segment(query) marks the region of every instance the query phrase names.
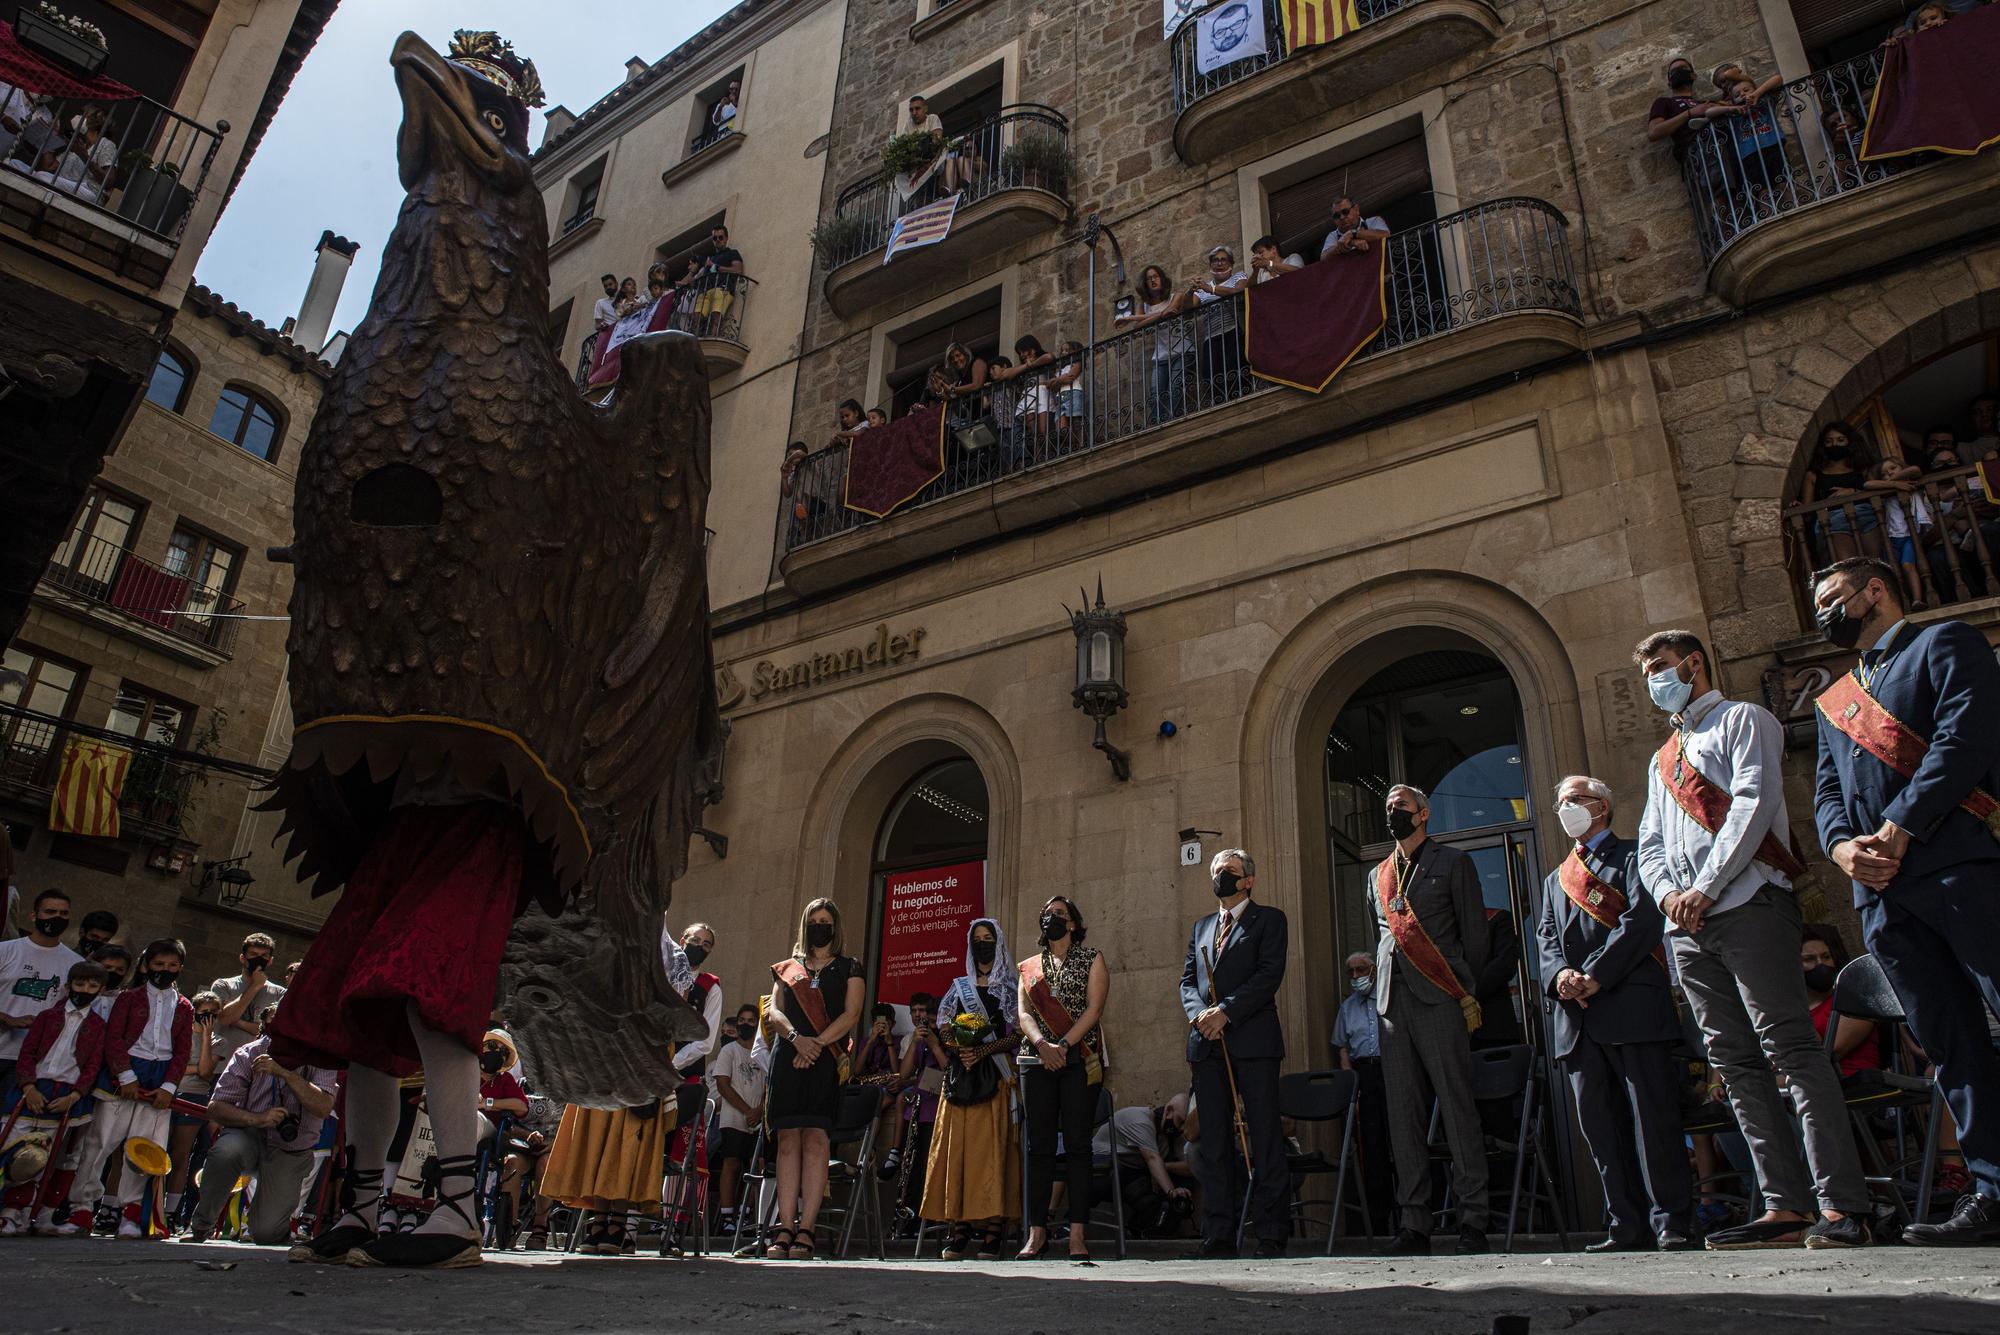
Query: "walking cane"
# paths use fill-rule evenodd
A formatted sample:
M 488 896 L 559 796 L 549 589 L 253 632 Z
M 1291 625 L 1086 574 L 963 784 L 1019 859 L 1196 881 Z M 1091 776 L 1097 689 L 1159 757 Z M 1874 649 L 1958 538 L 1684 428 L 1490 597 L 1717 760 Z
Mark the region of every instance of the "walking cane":
M 44 1204 L 52 1174 L 58 1172 L 63 1158 L 63 1143 L 71 1110 L 65 1109 L 59 1119 L 55 1134 L 51 1141 L 48 1159 L 41 1174 L 37 1179 L 30 1218 L 36 1218 L 42 1209 L 51 1207 Z M 0 1143 L 4 1143 L 4 1138 L 0 1138 Z
M 1255 1175 L 1247 1129 L 1247 1119 L 1238 1088 L 1231 1055 L 1225 1039 L 1216 1041 L 1222 1052 L 1233 1106 L 1234 1124 L 1240 1149 L 1245 1163 L 1246 1176 Z M 1209 948 L 1203 947 L 1202 954 L 1209 974 L 1208 997 L 1211 1005 L 1217 1005 L 1214 960 Z

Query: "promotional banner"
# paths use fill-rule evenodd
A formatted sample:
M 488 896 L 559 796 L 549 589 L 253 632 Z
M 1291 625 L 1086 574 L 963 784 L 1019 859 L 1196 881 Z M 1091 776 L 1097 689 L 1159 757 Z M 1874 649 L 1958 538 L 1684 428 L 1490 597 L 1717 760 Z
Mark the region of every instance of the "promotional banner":
M 1195 61 L 1198 74 L 1207 74 L 1234 62 L 1268 54 L 1268 43 L 1261 0 L 1230 0 L 1199 15 L 1195 20 Z
M 985 915 L 984 862 L 975 862 L 886 875 L 876 1000 L 904 1006 L 918 990 L 940 997 L 965 969 L 966 935 L 974 919 Z

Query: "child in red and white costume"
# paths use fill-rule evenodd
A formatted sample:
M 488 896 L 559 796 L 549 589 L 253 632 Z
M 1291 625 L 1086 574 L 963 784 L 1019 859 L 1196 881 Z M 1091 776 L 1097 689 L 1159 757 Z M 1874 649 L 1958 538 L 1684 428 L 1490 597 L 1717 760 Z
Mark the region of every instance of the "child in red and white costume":
M 101 1182 L 107 1164 L 135 1136 L 165 1147 L 170 1136 L 170 1105 L 190 1059 L 194 1023 L 191 1003 L 176 989 L 186 950 L 177 939 L 161 939 L 147 946 L 140 959 L 140 984 L 119 993 L 106 1026 L 99 1103 L 75 1161 L 76 1188 L 72 1221 L 87 1229 L 95 1204 L 104 1194 Z M 118 1237 L 144 1237 L 144 1194 L 149 1180 L 129 1170 L 121 1174 L 119 1193 L 110 1204 L 124 1207 Z
M 0 1124 L 12 1119 L 9 1145 L 31 1136 L 47 1139 L 51 1156 L 62 1152 L 55 1138 L 87 1125 L 92 1116 L 92 1086 L 100 1067 L 105 1026 L 91 1006 L 106 981 L 106 970 L 92 962 L 77 962 L 68 971 L 64 999 L 39 1012 L 25 1034 L 16 1069 L 17 1087 L 0 1108 Z M 54 1213 L 68 1192 L 71 1174 L 59 1169 L 46 1175 L 46 1186 L 37 1202 L 39 1178 L 9 1187 L 0 1202 L 0 1236 L 13 1236 L 29 1230 L 29 1214 L 34 1213 L 32 1232 L 65 1235 L 79 1231 L 69 1222 L 57 1224 Z

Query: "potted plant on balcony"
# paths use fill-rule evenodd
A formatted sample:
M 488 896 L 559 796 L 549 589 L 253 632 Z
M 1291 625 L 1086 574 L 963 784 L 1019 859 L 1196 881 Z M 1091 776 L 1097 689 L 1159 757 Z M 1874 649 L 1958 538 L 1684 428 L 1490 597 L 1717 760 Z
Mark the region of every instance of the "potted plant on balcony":
M 190 209 L 194 193 L 180 182 L 181 165 L 172 161 L 154 162 L 143 150 L 135 148 L 127 152 L 121 160 L 125 184 L 116 209 L 118 214 L 146 230 L 170 236 Z
M 865 250 L 870 224 L 861 217 L 836 215 L 823 219 L 808 234 L 808 239 L 824 269 L 833 269 Z
M 915 175 L 932 162 L 939 152 L 937 141 L 928 133 L 921 131 L 910 131 L 891 136 L 882 150 L 882 178 L 885 183 L 893 183 L 898 176 Z
M 1058 135 L 1034 131 L 1021 134 L 1016 142 L 1002 153 L 999 164 L 1001 180 L 1006 184 L 1041 189 L 1066 198 L 1069 183 L 1074 171 L 1074 161 L 1065 139 Z
M 34 5 L 22 5 L 16 15 L 15 34 L 22 43 L 38 53 L 85 76 L 96 76 L 108 61 L 108 46 L 103 32 L 93 24 L 62 12 L 53 4 L 42 0 Z

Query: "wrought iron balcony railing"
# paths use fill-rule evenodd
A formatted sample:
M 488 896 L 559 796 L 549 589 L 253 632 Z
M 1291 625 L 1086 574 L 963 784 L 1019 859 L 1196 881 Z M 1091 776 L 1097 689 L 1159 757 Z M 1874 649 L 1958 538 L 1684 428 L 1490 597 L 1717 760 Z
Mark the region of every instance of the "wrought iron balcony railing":
M 900 512 L 1119 441 L 1275 387 L 1250 375 L 1238 341 L 1243 300 L 1237 295 L 1104 339 L 1093 347 L 1057 360 L 1035 371 L 995 385 L 986 395 L 953 400 L 952 426 L 957 430 L 983 419 L 999 441 L 994 447 L 969 450 L 947 443 L 945 472 Z M 1479 205 L 1392 236 L 1386 241 L 1386 325 L 1359 361 L 1508 314 L 1541 310 L 1581 318 L 1580 298 L 1561 211 L 1540 199 L 1508 198 Z M 849 446 L 842 442 L 809 456 L 788 482 L 780 507 L 777 543 L 779 555 L 877 521 L 843 505 Z
M 233 652 L 238 622 L 244 603 L 197 581 L 190 573 L 145 560 L 104 538 L 89 537 L 62 550 L 43 574 L 42 583 L 227 657 Z
M 1781 86 L 1744 113 L 1724 112 L 1691 124 L 1693 134 L 1684 142 L 1681 169 L 1703 258 L 1711 261 L 1736 238 L 1752 228 L 1815 203 L 1866 188 L 1935 158 L 1928 154 L 1862 162 L 1861 144 L 1885 54 L 1878 48 Z
M 1190 20 L 1177 30 L 1170 44 L 1170 62 L 1173 74 L 1173 107 L 1177 114 L 1202 98 L 1250 78 L 1293 56 L 1286 40 L 1281 0 L 1250 0 L 1263 8 L 1267 49 L 1264 54 L 1228 63 L 1205 74 L 1198 71 L 1196 56 L 1196 23 Z M 1364 26 L 1404 7 L 1411 0 L 1354 0 L 1359 22 Z
M 111 102 L 87 99 L 50 98 L 39 101 L 28 115 L 11 149 L 0 160 L 0 179 L 38 184 L 162 240 L 176 243 L 208 176 L 228 123 L 208 128 L 147 97 Z M 32 231 L 60 229 L 52 210 L 0 197 L 0 218 L 20 221 Z
M 92 737 L 108 741 L 133 753 L 118 798 L 122 838 L 142 841 L 178 837 L 192 811 L 195 790 L 206 782 L 206 767 L 200 757 L 98 728 L 87 728 L 67 720 L 11 706 L 0 706 L 0 796 L 45 810 L 58 781 L 66 748 L 73 737 Z
M 837 198 L 833 212 L 822 218 L 813 236 L 822 271 L 829 271 L 886 246 L 899 216 L 947 196 L 953 187 L 962 191 L 961 210 L 1004 190 L 1040 189 L 1068 202 L 1072 171 L 1066 118 L 1052 108 L 1029 103 L 1004 107 L 998 115 L 949 140 L 950 161 L 941 164 L 928 181 L 906 199 L 877 172 L 846 187 Z

